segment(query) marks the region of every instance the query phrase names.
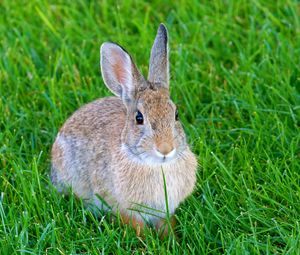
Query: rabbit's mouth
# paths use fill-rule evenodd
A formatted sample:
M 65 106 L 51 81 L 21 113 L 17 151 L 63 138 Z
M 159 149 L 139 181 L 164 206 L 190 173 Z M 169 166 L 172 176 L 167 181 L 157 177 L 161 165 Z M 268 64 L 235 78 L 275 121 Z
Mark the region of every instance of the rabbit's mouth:
M 172 161 L 176 159 L 177 157 L 178 152 L 177 151 L 175 147 L 172 151 L 171 151 L 165 154 L 162 153 L 155 148 L 149 151 L 144 151 L 141 153 L 136 153 L 128 146 L 124 144 L 122 146 L 123 153 L 124 151 L 133 161 L 144 164 L 151 165 L 159 165 L 172 162 Z
M 153 150 L 147 153 L 143 154 L 142 155 L 143 159 L 142 160 L 147 164 L 152 165 L 156 165 L 167 164 L 173 162 L 177 157 L 177 151 L 175 147 L 172 151 L 171 151 L 165 154 L 161 153 L 161 152 L 154 148 L 153 149 Z
M 165 162 L 172 160 L 175 157 L 176 153 L 176 148 L 175 148 L 171 151 L 165 154 L 161 153 L 161 152 L 154 148 L 155 149 L 153 149 L 156 156 L 157 157 L 162 161 Z

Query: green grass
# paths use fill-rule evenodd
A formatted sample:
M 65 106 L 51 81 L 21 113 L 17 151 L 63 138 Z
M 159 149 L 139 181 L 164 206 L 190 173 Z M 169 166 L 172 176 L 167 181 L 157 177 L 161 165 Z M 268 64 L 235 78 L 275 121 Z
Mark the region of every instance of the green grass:
M 0 2 L 0 220 L 0 254 L 7 254 L 105 254 L 141 253 L 166 254 L 300 254 L 300 248 L 300 7 L 300 2 L 291 0 L 269 1 L 248 1 L 244 0 L 228 1 L 154 1 L 150 4 L 142 1 L 51 1 L 11 1 L 5 0 Z M 103 84 L 99 69 L 99 46 L 105 41 L 110 40 L 118 42 L 130 52 L 143 73 L 147 75 L 148 57 L 159 22 L 164 22 L 169 29 L 172 84 L 172 98 L 180 107 L 180 115 L 191 145 L 199 160 L 198 181 L 194 193 L 177 210 L 177 233 L 180 239 L 160 241 L 155 233 L 148 233 L 143 241 L 138 239 L 129 227 L 109 222 L 107 214 L 97 219 L 74 197 L 64 198 L 56 192 L 49 182 L 50 149 L 59 128 L 71 113 L 85 103 L 110 94 Z

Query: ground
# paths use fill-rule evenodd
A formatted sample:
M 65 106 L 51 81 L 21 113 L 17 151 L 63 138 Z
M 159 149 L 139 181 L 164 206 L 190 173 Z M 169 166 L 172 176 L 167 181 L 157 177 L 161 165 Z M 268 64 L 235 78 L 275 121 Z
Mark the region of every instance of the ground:
M 112 254 L 147 254 L 299 254 L 300 246 L 300 76 L 300 3 L 292 0 L 268 1 L 254 0 L 218 1 L 96 1 L 11 1 L 5 0 L 0 3 L 0 215 L 0 254 Z M 155 233 L 147 233 L 144 239 L 138 239 L 130 227 L 122 226 L 118 220 L 111 223 L 107 214 L 97 218 L 89 211 L 85 209 L 82 202 L 72 197 L 61 197 L 49 183 L 50 149 L 59 128 L 70 114 L 80 106 L 97 98 L 111 95 L 103 83 L 99 69 L 99 46 L 105 41 L 115 41 L 127 49 L 146 76 L 151 45 L 160 22 L 165 23 L 169 30 L 170 40 L 171 94 L 178 107 L 192 149 L 198 157 L 199 164 L 196 190 L 177 210 L 177 240 L 171 236 L 162 242 Z

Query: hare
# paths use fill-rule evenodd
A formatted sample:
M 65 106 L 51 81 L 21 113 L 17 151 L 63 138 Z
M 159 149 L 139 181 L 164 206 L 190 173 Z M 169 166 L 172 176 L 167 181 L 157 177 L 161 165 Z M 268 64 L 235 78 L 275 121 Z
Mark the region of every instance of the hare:
M 105 84 L 115 96 L 99 99 L 85 105 L 75 112 L 65 123 L 60 130 L 52 147 L 51 182 L 61 192 L 66 192 L 70 186 L 75 195 L 104 210 L 108 209 L 107 204 L 113 212 L 121 215 L 122 222 L 126 224 L 132 224 L 138 235 L 142 234 L 145 226 L 149 225 L 159 230 L 164 226 L 169 215 L 173 215 L 178 206 L 193 190 L 196 180 L 197 159 L 188 146 L 185 134 L 179 119 L 178 112 L 175 105 L 170 99 L 169 84 L 168 33 L 164 25 L 160 24 L 151 52 L 148 80 L 144 78 L 137 68 L 129 54 L 121 47 L 115 43 L 107 42 L 103 43 L 100 49 L 101 71 Z M 162 230 L 164 236 L 168 234 L 171 228 Z

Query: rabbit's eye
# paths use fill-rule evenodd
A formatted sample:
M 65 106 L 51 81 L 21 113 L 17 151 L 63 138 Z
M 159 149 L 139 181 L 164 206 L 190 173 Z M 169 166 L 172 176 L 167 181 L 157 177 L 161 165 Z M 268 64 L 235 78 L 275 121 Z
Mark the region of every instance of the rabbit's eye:
M 136 123 L 139 125 L 143 125 L 143 121 L 144 121 L 142 113 L 139 111 L 136 112 L 135 120 L 136 118 Z
M 178 111 L 176 108 L 175 115 L 175 120 L 178 121 L 179 120 L 179 116 Z

